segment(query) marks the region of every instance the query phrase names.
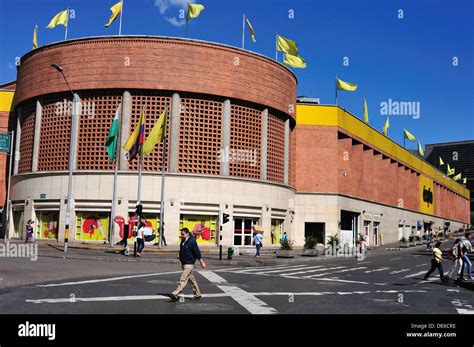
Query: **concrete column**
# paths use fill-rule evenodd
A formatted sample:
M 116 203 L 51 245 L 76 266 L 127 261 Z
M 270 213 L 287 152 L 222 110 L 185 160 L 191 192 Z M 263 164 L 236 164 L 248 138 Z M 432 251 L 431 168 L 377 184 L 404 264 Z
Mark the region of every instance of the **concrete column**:
M 128 138 L 130 134 L 131 109 L 132 105 L 132 101 L 131 94 L 127 91 L 123 92 L 122 105 L 122 113 L 121 128 L 121 132 L 120 147 L 122 148 Z M 125 155 L 124 151 L 120 150 L 121 155 L 119 161 L 120 165 L 119 166 L 120 171 L 128 171 L 128 162 Z
M 170 163 L 169 172 L 178 172 L 179 156 L 179 139 L 180 117 L 181 112 L 180 101 L 180 97 L 178 93 L 174 93 L 172 97 L 170 126 L 169 137 L 170 148 L 169 149 L 169 165 Z
M 40 141 L 41 128 L 42 114 L 42 109 L 43 109 L 41 101 L 38 99 L 36 103 L 35 121 L 35 125 L 34 138 L 33 145 L 32 168 L 32 172 L 37 172 L 38 170 L 39 149 Z
M 33 235 L 36 239 L 37 235 L 36 233 L 38 229 L 38 226 L 36 222 L 36 217 L 33 198 L 29 197 L 25 200 L 24 211 L 24 216 L 23 214 L 24 221 L 23 225 L 26 226 L 27 222 L 31 219 L 35 222 L 33 226 L 35 231 Z M 22 235 L 22 239 L 25 239 L 26 235 L 25 230 L 22 230 L 18 232 Z
M 64 242 L 65 236 L 66 211 L 67 209 L 66 196 L 66 192 L 62 189 L 61 191 L 61 195 L 59 215 L 58 238 L 58 242 Z M 75 206 L 75 202 L 73 198 L 71 201 L 70 220 L 69 229 L 69 233 L 68 242 L 75 241 L 76 233 L 76 223 Z
M 164 233 L 167 245 L 179 245 L 179 237 L 178 239 L 179 231 L 180 213 L 181 205 L 178 198 L 170 194 L 169 190 L 165 190 L 165 200 L 164 204 L 165 208 L 164 219 Z M 173 206 L 171 206 L 171 201 L 173 201 Z M 167 195 L 170 198 L 166 198 Z
M 77 163 L 78 143 L 81 113 L 82 113 L 81 101 L 79 95 L 75 94 L 76 99 L 80 102 L 73 103 L 72 107 L 76 107 L 76 112 L 77 116 L 74 120 L 75 124 L 70 125 L 75 127 L 73 142 L 73 149 L 74 153 L 73 158 L 73 171 L 77 170 Z
M 225 203 L 221 203 L 219 207 L 221 212 L 229 214 L 229 222 L 223 225 L 222 232 L 223 257 L 227 257 L 227 248 L 233 246 L 233 241 L 234 243 L 233 236 L 234 217 L 233 214 L 233 205 L 227 205 L 227 208 Z M 217 237 L 219 237 L 219 234 L 217 234 Z
M 21 125 L 22 111 L 20 107 L 18 107 L 17 110 L 17 122 L 15 134 L 15 153 L 14 160 L 13 175 L 14 175 L 18 174 L 19 163 L 20 159 L 20 154 L 21 134 Z
M 288 118 L 285 122 L 285 133 L 284 162 L 284 184 L 288 185 L 289 181 L 289 161 L 290 133 L 290 121 Z
M 231 121 L 231 104 L 229 99 L 224 101 L 223 113 L 222 134 L 221 162 L 221 170 L 222 176 L 229 176 L 229 158 L 228 154 L 230 149 L 230 143 Z
M 268 140 L 268 109 L 264 109 L 262 113 L 262 117 L 261 126 L 262 127 L 261 134 L 262 141 L 261 148 L 261 172 L 260 176 L 261 180 L 267 180 L 267 162 Z
M 263 206 L 262 207 L 262 215 L 261 224 L 264 230 L 263 239 L 263 243 L 264 247 L 266 246 L 270 246 L 272 245 L 271 236 L 271 208 L 269 205 L 265 205 Z M 268 206 L 268 210 L 267 211 L 267 206 Z
M 118 194 L 117 199 L 116 216 L 120 216 L 124 218 L 127 224 L 128 222 L 128 209 L 129 203 L 127 199 L 124 199 L 122 195 L 120 195 L 120 187 L 125 187 L 125 184 L 120 180 L 121 176 L 119 176 L 118 179 Z M 118 224 L 112 221 L 115 224 L 116 228 L 115 227 L 114 238 L 114 244 L 122 240 L 121 239 Z

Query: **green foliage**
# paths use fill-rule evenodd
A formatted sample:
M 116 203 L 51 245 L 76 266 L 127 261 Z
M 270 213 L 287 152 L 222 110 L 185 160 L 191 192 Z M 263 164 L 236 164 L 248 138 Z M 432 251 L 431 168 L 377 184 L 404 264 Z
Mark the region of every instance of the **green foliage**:
M 333 246 L 335 244 L 336 246 L 339 245 L 340 241 L 338 235 L 332 235 L 327 237 L 328 239 L 327 244 L 331 246 Z
M 305 249 L 314 249 L 317 243 L 317 241 L 312 235 L 308 235 L 310 236 L 305 237 L 305 241 L 304 246 Z
M 292 250 L 292 243 L 294 242 L 287 240 L 280 240 L 280 245 L 281 245 L 280 249 L 283 250 Z

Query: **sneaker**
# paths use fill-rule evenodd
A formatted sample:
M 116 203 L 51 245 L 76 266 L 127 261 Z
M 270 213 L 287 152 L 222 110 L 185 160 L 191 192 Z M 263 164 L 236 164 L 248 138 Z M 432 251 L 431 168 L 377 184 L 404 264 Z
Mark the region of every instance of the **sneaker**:
M 196 296 L 195 295 L 194 300 L 197 301 L 201 300 L 202 296 L 203 295 L 198 295 L 200 296 Z
M 174 293 L 169 293 L 168 295 L 170 298 L 172 302 L 177 302 L 179 300 L 178 296 L 173 294 Z

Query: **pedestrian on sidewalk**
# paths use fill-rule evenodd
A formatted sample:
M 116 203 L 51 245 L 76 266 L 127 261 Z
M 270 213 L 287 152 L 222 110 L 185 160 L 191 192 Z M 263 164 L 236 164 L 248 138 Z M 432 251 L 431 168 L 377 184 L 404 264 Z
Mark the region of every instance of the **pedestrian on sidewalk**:
M 434 269 L 438 269 L 440 276 L 441 281 L 444 282 L 447 280 L 444 277 L 442 262 L 443 261 L 442 252 L 440 248 L 441 246 L 441 242 L 437 241 L 433 250 L 433 257 L 431 260 L 431 267 L 424 277 L 424 280 L 428 280 L 429 276 L 436 270 Z
M 168 295 L 174 303 L 178 300 L 178 296 L 186 286 L 189 280 L 192 287 L 195 301 L 201 299 L 201 293 L 197 282 L 193 274 L 196 260 L 199 260 L 202 267 L 204 270 L 206 268 L 206 264 L 203 259 L 195 238 L 191 236 L 188 228 L 181 228 L 181 239 L 179 255 L 178 257 L 181 262 L 183 271 L 180 278 L 178 286 L 175 291 L 174 291 Z
M 432 248 L 431 244 L 433 240 L 433 235 L 431 231 L 431 229 L 429 232 L 426 241 L 427 239 L 427 250 L 431 250 Z
M 256 252 L 255 257 L 259 257 L 260 255 L 260 250 L 263 246 L 263 242 L 262 241 L 263 237 L 262 233 L 255 233 L 254 236 L 254 243 L 256 247 Z
M 138 227 L 137 236 L 137 256 L 140 257 L 141 257 L 141 253 L 143 250 L 145 246 L 145 223 L 141 222 L 140 222 Z
M 458 273 L 458 275 L 460 275 L 462 267 L 462 261 L 460 249 L 460 240 L 459 238 L 455 240 L 455 241 L 450 252 L 449 251 L 448 258 L 450 259 L 454 262 L 453 263 L 451 270 L 448 272 L 447 277 L 452 278 L 458 268 L 459 268 Z
M 31 242 L 34 242 L 34 235 L 33 237 L 34 231 L 33 227 L 34 221 L 31 219 L 29 219 L 27 223 L 25 228 L 26 230 L 25 243 L 29 243 L 31 239 Z
M 465 234 L 465 236 L 460 239 L 460 254 L 462 261 L 462 265 L 460 275 L 460 280 L 464 280 L 464 269 L 467 265 L 467 274 L 468 280 L 472 280 L 472 264 L 468 257 L 468 253 L 473 250 L 472 249 L 471 239 L 472 237 L 470 232 L 469 232 Z

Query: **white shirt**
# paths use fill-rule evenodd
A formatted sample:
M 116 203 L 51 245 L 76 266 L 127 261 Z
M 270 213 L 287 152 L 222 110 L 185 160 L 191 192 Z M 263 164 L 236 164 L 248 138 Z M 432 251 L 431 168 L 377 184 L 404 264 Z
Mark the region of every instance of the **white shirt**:
M 258 233 L 254 235 L 254 240 L 255 244 L 261 244 L 262 242 L 262 234 Z
M 137 235 L 137 239 L 144 239 L 144 233 L 145 229 L 146 228 L 142 227 L 138 229 Z

